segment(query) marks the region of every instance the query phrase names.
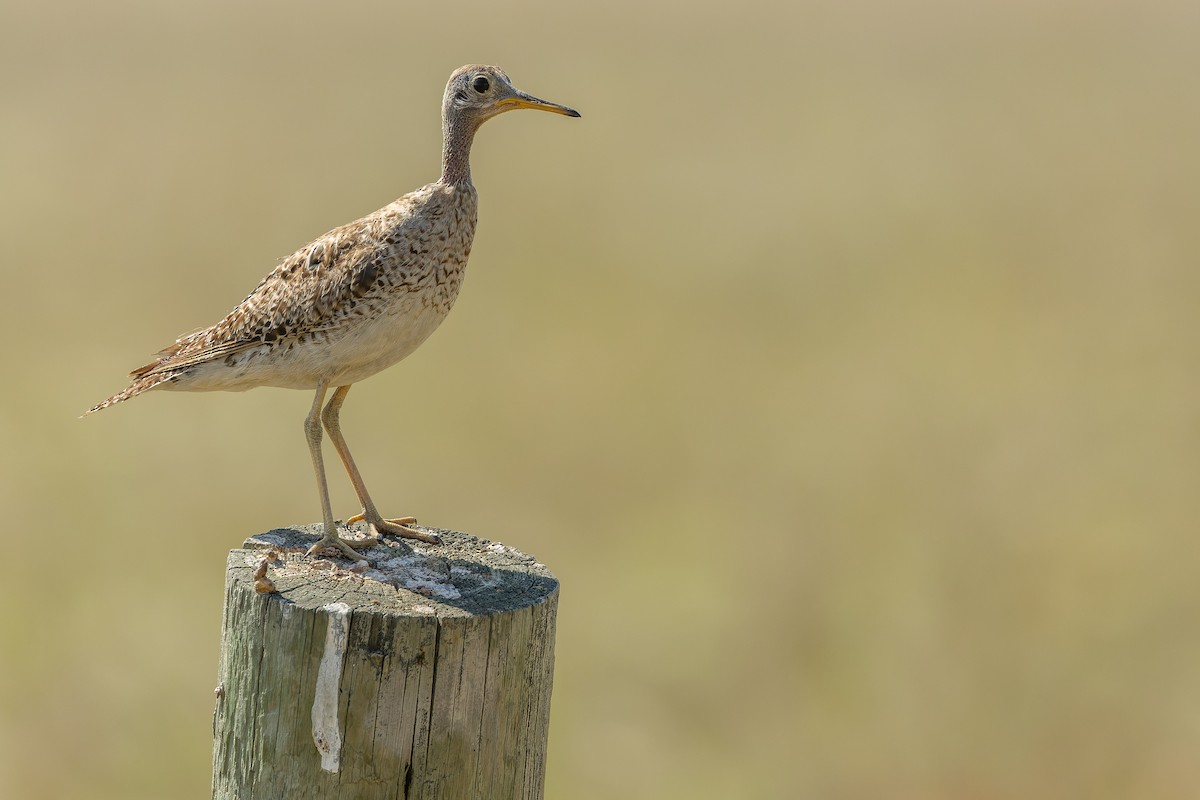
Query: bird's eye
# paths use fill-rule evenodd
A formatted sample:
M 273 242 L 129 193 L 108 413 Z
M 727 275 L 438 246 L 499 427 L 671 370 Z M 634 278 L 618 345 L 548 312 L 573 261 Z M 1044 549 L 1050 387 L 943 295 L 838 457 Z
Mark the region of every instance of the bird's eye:
M 472 87 L 476 92 L 481 94 L 485 92 L 490 88 L 490 84 L 487 78 L 481 75 L 475 77 L 472 82 Z

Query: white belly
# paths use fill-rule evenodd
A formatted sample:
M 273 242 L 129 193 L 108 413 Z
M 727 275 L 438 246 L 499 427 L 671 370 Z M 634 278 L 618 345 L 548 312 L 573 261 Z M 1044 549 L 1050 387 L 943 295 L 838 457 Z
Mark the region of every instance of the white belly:
M 383 314 L 325 334 L 317 334 L 304 341 L 283 341 L 242 351 L 225 359 L 195 366 L 177 381 L 160 385 L 164 389 L 182 391 L 243 391 L 259 386 L 299 389 L 313 389 L 323 382 L 332 387 L 356 383 L 399 362 L 410 354 L 431 335 L 445 317 L 445 313 L 412 297 Z

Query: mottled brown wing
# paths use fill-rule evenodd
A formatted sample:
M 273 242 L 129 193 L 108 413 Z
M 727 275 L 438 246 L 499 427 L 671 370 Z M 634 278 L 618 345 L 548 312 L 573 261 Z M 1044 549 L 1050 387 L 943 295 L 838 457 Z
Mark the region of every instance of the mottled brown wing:
M 187 367 L 224 358 L 245 349 L 290 337 L 299 337 L 329 328 L 377 287 L 389 253 L 371 233 L 370 217 L 328 233 L 286 259 L 222 320 L 209 328 L 183 337 L 159 353 L 157 359 L 130 374 L 136 378 L 169 371 L 176 372 Z

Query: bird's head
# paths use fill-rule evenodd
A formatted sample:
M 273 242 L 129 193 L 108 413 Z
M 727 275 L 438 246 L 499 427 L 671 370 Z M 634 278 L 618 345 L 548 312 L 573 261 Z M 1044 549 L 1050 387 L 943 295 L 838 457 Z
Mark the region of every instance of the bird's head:
M 469 122 L 471 129 L 477 129 L 484 121 L 507 111 L 523 108 L 546 111 L 573 117 L 582 116 L 576 111 L 568 107 L 536 98 L 514 87 L 505 72 L 498 67 L 485 65 L 467 65 L 456 70 L 451 76 L 446 87 L 443 106 L 443 116 L 447 122 L 456 119 Z

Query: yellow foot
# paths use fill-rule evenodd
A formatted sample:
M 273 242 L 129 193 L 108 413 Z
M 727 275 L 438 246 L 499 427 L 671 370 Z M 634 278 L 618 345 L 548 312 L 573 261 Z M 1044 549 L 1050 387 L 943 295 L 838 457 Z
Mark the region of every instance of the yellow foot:
M 385 522 L 405 526 L 415 524 L 418 520 L 414 517 L 409 516 L 400 518 L 382 520 Z M 366 521 L 364 514 L 359 513 L 345 520 L 347 525 L 360 521 Z
M 433 544 L 441 544 L 441 539 L 435 534 L 421 531 L 408 527 L 416 522 L 415 517 L 405 517 L 393 519 L 382 519 L 369 520 L 362 514 L 357 514 L 347 519 L 345 523 L 350 524 L 359 521 L 365 521 L 377 537 L 389 534 L 396 537 L 413 539 Z
M 321 554 L 331 548 L 338 550 L 345 556 L 356 562 L 368 560 L 354 549 L 349 542 L 336 535 L 332 536 L 325 535 L 305 552 L 309 556 Z M 355 544 L 368 547 L 378 543 L 378 537 L 361 540 L 355 540 Z

